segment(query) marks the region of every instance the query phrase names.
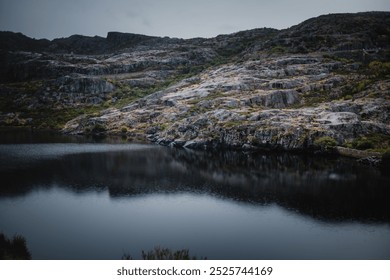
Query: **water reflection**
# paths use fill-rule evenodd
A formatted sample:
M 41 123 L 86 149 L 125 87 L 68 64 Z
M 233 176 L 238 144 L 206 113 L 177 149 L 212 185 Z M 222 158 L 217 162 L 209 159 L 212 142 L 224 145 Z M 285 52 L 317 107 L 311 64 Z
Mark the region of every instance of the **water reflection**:
M 60 186 L 78 193 L 102 190 L 107 190 L 111 198 L 129 197 L 160 193 L 186 193 L 207 194 L 225 199 L 260 205 L 278 204 L 286 209 L 322 220 L 333 221 L 390 222 L 390 206 L 388 202 L 390 195 L 390 179 L 382 175 L 379 170 L 360 165 L 351 160 L 338 158 L 322 158 L 309 156 L 282 154 L 252 154 L 248 155 L 238 152 L 198 152 L 146 145 L 72 144 L 26 144 L 22 145 L 0 145 L 1 168 L 0 172 L 1 180 L 0 197 L 15 197 L 22 196 L 37 188 L 49 188 L 53 186 Z

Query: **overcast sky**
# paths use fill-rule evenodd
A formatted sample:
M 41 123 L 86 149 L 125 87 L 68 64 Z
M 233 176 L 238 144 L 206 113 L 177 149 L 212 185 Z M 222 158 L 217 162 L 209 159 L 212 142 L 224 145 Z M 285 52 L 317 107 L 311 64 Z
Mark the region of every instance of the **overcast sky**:
M 390 0 L 247 0 L 107 0 L 0 0 L 0 31 L 8 31 L 21 32 L 28 36 L 35 38 L 46 38 L 50 39 L 70 36 L 76 34 L 92 36 L 97 35 L 105 37 L 108 31 L 117 31 L 159 36 L 164 36 L 184 38 L 201 37 L 213 37 L 219 34 L 226 34 L 249 29 L 264 27 L 283 29 L 299 23 L 306 19 L 324 14 L 346 12 L 381 11 L 390 11 Z

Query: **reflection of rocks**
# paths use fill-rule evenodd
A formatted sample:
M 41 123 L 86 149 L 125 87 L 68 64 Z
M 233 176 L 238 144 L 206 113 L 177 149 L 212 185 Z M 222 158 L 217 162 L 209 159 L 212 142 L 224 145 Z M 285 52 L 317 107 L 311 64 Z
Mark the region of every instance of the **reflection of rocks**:
M 376 166 L 380 166 L 381 164 L 381 158 L 379 157 L 364 157 L 366 158 L 362 158 L 357 161 L 360 163 L 362 163 L 367 165 Z
M 2 194 L 22 194 L 38 186 L 49 187 L 53 185 L 66 186 L 78 192 L 89 191 L 107 188 L 113 197 L 129 196 L 159 192 L 194 192 L 209 193 L 222 197 L 247 202 L 265 204 L 276 203 L 285 207 L 320 219 L 333 220 L 390 221 L 387 197 L 389 197 L 388 178 L 383 177 L 378 170 L 357 164 L 349 160 L 328 158 L 324 159 L 307 156 L 264 154 L 245 154 L 238 152 L 199 152 L 155 147 L 149 150 L 103 153 L 88 153 L 64 156 L 58 159 L 42 160 L 21 170 L 1 171 L 1 176 L 6 183 L 2 189 Z M 18 175 L 22 172 L 23 176 Z

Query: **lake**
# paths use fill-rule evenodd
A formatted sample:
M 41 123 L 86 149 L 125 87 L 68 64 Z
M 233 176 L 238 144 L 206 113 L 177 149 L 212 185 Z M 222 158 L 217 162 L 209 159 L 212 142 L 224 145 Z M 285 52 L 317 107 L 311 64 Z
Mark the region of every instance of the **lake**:
M 351 159 L 311 155 L 244 153 L 237 151 L 206 152 L 171 148 L 148 144 L 130 143 L 116 139 L 97 139 L 56 135 L 51 133 L 39 134 L 1 131 L 0 148 L 0 231 L 10 237 L 17 233 L 25 237 L 33 259 L 121 259 L 125 253 L 140 259 L 142 250 L 148 251 L 159 245 L 174 250 L 189 249 L 191 255 L 211 259 L 390 259 L 390 176 L 385 171 L 360 164 Z

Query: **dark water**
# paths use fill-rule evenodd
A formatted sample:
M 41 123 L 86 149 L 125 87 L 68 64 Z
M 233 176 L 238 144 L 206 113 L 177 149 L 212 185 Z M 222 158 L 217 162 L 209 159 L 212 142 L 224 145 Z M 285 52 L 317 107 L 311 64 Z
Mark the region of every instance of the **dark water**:
M 112 145 L 110 140 L 97 141 L 92 139 L 14 133 L 8 134 L 2 132 L 0 148 L 0 231 L 9 236 L 17 233 L 26 237 L 28 246 L 34 259 L 120 259 L 126 252 L 139 259 L 141 250 L 150 250 L 157 245 L 174 249 L 188 248 L 192 255 L 214 259 L 390 259 L 390 178 L 385 171 L 357 164 L 354 160 L 283 154 L 244 154 L 240 152 L 197 152 L 140 144 L 122 144 L 118 141 Z

